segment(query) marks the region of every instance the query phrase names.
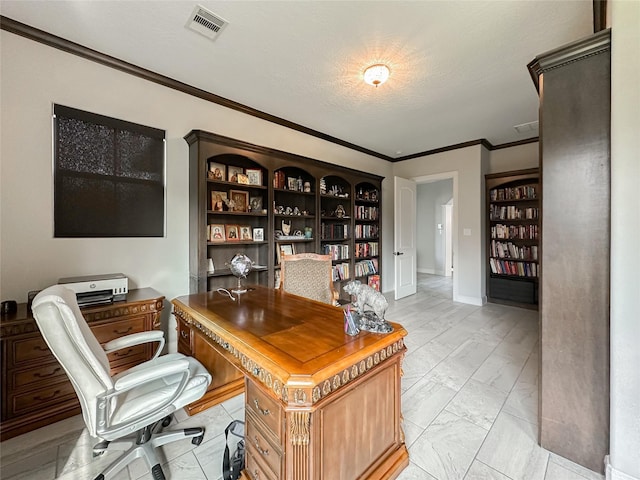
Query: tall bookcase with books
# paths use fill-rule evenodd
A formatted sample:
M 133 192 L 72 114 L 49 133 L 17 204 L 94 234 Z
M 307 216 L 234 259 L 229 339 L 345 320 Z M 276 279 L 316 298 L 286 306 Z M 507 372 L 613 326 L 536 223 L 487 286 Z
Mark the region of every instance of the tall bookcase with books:
M 372 174 L 194 129 L 185 136 L 189 149 L 189 222 L 190 292 L 195 293 L 236 286 L 237 281 L 227 265 L 236 253 L 246 254 L 256 265 L 245 282 L 277 287 L 279 282 L 280 258 L 283 253 L 316 253 L 333 255 L 334 288 L 345 303 L 352 299 L 342 290 L 345 283 L 355 278 L 375 288 L 380 288 L 381 262 L 380 214 L 382 177 Z
M 538 168 L 486 175 L 487 235 L 487 297 L 490 302 L 511 304 L 531 308 L 538 308 L 538 289 L 540 273 L 539 253 L 540 193 Z

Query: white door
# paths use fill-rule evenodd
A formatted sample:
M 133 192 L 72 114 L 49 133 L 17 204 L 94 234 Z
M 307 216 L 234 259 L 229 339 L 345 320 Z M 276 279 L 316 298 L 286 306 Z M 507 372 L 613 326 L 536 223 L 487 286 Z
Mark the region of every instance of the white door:
M 395 284 L 395 300 L 417 293 L 416 231 L 417 216 L 416 209 L 416 183 L 410 180 L 394 176 L 395 206 L 394 213 L 394 252 Z

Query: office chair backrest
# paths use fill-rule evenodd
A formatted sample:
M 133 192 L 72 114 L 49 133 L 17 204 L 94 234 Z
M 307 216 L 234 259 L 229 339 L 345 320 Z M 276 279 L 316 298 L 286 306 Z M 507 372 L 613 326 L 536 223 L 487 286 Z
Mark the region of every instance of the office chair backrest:
M 71 290 L 60 285 L 54 285 L 40 292 L 33 301 L 32 308 L 34 317 L 42 335 L 53 354 L 65 370 L 78 396 L 86 425 L 91 435 L 96 435 L 96 420 L 97 396 L 113 386 L 108 357 L 90 329 L 78 306 L 75 293 Z
M 284 291 L 332 305 L 334 301 L 334 294 L 332 274 L 332 261 L 330 255 L 322 255 L 311 253 L 303 253 L 292 255 L 283 255 L 281 261 L 281 287 Z

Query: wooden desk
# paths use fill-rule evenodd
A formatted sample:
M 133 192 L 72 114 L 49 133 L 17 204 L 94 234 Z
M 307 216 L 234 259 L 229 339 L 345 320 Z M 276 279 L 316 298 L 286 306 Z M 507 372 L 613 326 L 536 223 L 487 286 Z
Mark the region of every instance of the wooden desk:
M 203 357 L 215 380 L 218 372 L 210 366 L 212 355 L 219 366 L 225 360 L 244 374 L 247 457 L 243 478 L 254 480 L 322 480 L 393 479 L 408 465 L 409 459 L 401 426 L 401 363 L 405 350 L 403 339 L 407 332 L 402 326 L 393 323 L 394 331 L 388 334 L 361 333 L 354 337 L 344 334 L 342 309 L 269 288 L 256 286 L 236 302 L 215 292 L 179 297 L 172 301 L 179 328 L 189 328 L 189 335 L 182 335 L 182 348 L 200 342 L 194 352 L 196 358 Z M 228 394 L 229 386 L 223 382 L 220 386 Z
M 31 314 L 27 309 L 27 303 L 19 304 L 16 314 L 2 316 L 0 320 L 0 356 L 2 360 L 2 386 L 1 441 L 80 413 L 80 406 L 75 392 L 66 374 L 46 345 Z M 129 290 L 126 300 L 102 305 L 88 306 L 81 309 L 87 322 L 101 344 L 127 334 L 160 328 L 160 316 L 164 303 L 164 297 L 151 288 Z M 155 350 L 153 344 L 145 344 L 117 351 L 108 355 L 112 374 L 125 370 L 152 357 Z

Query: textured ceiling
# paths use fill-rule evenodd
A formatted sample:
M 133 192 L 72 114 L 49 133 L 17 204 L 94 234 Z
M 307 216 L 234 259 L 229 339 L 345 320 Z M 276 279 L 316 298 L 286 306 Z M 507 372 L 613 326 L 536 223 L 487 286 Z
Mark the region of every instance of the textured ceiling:
M 1 15 L 266 113 L 387 156 L 395 158 L 483 138 L 495 145 L 537 137 L 537 130 L 520 134 L 512 127 L 537 120 L 538 97 L 526 66 L 535 56 L 593 33 L 592 0 L 516 1 L 250 1 L 0 1 Z M 184 27 L 196 5 L 202 5 L 230 23 L 214 42 Z M 388 82 L 376 88 L 362 82 L 363 68 L 374 63 L 386 63 L 392 71 Z

